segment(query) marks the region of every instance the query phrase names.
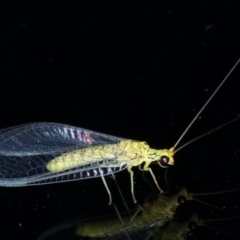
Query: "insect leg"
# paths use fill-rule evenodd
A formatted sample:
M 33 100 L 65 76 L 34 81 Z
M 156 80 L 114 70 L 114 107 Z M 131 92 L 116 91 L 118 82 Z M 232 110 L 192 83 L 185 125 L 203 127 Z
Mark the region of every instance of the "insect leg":
M 134 173 L 131 169 L 131 167 L 128 167 L 127 169 L 130 174 L 131 188 L 132 197 L 135 204 L 137 202 L 134 194 L 134 188 L 133 177 Z
M 146 162 L 142 170 L 145 171 L 149 171 L 150 172 L 155 183 L 157 187 L 161 194 L 162 192 L 163 194 L 163 191 L 160 187 L 152 170 L 150 167 L 148 167 L 150 163 L 148 163 Z
M 102 180 L 107 191 L 109 195 L 109 205 L 113 204 L 112 203 L 112 196 L 107 184 L 105 179 L 103 175 L 103 171 L 99 168 L 99 169 L 101 176 Z

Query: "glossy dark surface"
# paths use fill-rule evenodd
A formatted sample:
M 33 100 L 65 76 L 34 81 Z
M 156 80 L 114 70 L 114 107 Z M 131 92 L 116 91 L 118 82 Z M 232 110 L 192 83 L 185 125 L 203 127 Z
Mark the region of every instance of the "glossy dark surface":
M 124 2 L 108 4 L 101 3 L 85 6 L 62 4 L 22 5 L 2 6 L 0 10 L 2 19 L 1 28 L 0 102 L 1 100 L 0 129 L 33 122 L 56 122 L 85 128 L 115 136 L 146 141 L 153 148 L 171 148 L 192 119 L 240 56 L 239 45 L 239 9 L 237 3 L 230 1 L 211 3 L 203 1 L 195 1 L 190 4 L 177 1 L 159 5 L 144 4 L 131 4 Z M 15 188 L 0 188 L 0 202 L 1 206 L 0 223 L 2 234 L 10 239 L 34 239 L 46 229 L 58 223 L 94 210 L 107 207 L 108 196 L 101 180 L 95 179 L 50 185 Z M 240 133 L 238 121 L 180 150 L 175 157 L 175 165 L 169 169 L 168 176 L 172 193 L 176 192 L 180 186 L 185 185 L 190 192 L 212 192 L 239 187 L 239 147 Z M 240 68 L 238 67 L 184 138 L 183 143 L 236 117 L 239 113 L 239 84 Z M 239 215 L 239 192 L 213 196 L 206 196 L 206 201 Z M 134 169 L 136 197 L 140 203 L 153 190 L 143 181 L 140 170 Z M 130 181 L 128 171 L 123 171 L 117 174 L 117 180 L 127 202 L 131 202 Z M 212 209 L 193 203 L 188 212 L 197 211 L 201 218 L 211 218 L 222 217 L 222 213 L 212 213 Z M 195 239 L 230 239 L 223 234 L 216 234 L 214 230 L 199 229 Z M 216 223 L 220 228 L 239 236 L 239 220 Z M 107 181 L 116 204 L 123 203 L 114 182 L 110 177 Z M 164 172 L 157 164 L 152 167 L 162 188 L 167 189 L 163 176 Z M 151 182 L 151 176 L 145 175 Z

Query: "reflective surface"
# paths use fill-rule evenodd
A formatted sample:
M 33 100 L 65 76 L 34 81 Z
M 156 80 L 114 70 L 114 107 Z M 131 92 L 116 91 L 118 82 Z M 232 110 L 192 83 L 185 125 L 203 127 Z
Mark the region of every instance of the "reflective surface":
M 80 127 L 115 136 L 147 142 L 151 147 L 159 149 L 172 147 L 193 117 L 239 57 L 239 8 L 236 1 L 214 2 L 200 0 L 189 3 L 169 1 L 155 5 L 151 3 L 139 4 L 128 2 L 105 4 L 101 2 L 80 7 L 73 4 L 24 5 L 23 1 L 7 6 L 2 4 L 0 9 L 3 20 L 1 27 L 0 96 L 1 107 L 0 118 L 0 129 L 36 122 L 55 122 Z M 9 239 L 34 239 L 52 226 L 77 216 L 107 207 L 108 197 L 102 182 L 99 178 L 85 180 L 17 188 L 0 187 L 0 212 L 1 234 Z M 194 193 L 219 191 L 239 187 L 239 122 L 235 123 L 214 133 L 178 152 L 175 157 L 175 165 L 169 169 L 168 176 L 172 192 L 175 193 L 180 186 L 186 186 L 189 191 Z M 229 79 L 182 141 L 183 143 L 236 117 L 239 113 L 239 83 L 240 69 L 238 68 Z M 210 203 L 239 214 L 239 192 L 210 198 Z M 140 170 L 134 169 L 135 195 L 140 204 L 152 190 L 142 179 Z M 115 175 L 127 202 L 132 202 L 129 175 L 125 170 Z M 116 205 L 123 203 L 111 177 L 106 179 Z M 240 225 L 238 221 L 223 222 L 220 228 L 237 234 Z M 166 190 L 163 170 L 153 163 L 152 168 L 161 187 Z M 207 208 L 194 204 L 193 209 L 204 219 L 211 218 L 212 212 Z M 213 232 L 202 229 L 197 234 L 198 239 L 214 239 Z M 215 239 L 227 239 L 226 235 L 218 234 Z M 149 175 L 145 174 L 151 183 Z

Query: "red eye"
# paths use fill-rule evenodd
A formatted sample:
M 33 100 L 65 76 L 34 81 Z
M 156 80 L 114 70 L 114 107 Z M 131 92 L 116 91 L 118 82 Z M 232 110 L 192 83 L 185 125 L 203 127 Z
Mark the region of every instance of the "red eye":
M 164 166 L 166 166 L 167 165 L 169 161 L 169 157 L 165 156 L 161 156 L 160 161 L 160 163 Z

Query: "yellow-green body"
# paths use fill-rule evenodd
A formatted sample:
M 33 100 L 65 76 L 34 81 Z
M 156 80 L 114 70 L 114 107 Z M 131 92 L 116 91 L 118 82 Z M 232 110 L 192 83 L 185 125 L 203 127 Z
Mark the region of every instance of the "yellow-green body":
M 173 155 L 173 151 L 165 149 L 163 150 L 156 150 L 149 147 L 146 142 L 141 142 L 129 140 L 125 140 L 120 142 L 116 144 L 107 145 L 85 148 L 68 152 L 63 154 L 64 155 L 59 156 L 47 163 L 46 168 L 51 172 L 63 171 L 72 168 L 82 165 L 89 164 L 94 162 L 116 158 L 118 162 L 110 164 L 101 164 L 100 168 L 101 167 L 119 167 L 123 163 L 127 163 L 129 169 L 134 166 L 137 166 L 144 162 L 145 162 L 144 168 L 148 166 L 151 162 L 159 160 L 161 156 L 165 155 L 169 157 L 169 163 L 167 164 L 174 165 Z

